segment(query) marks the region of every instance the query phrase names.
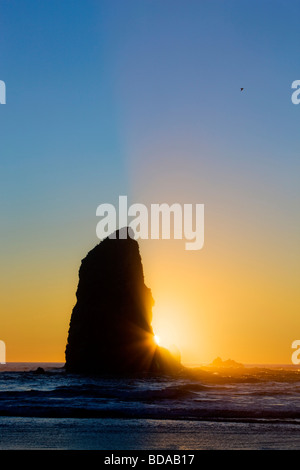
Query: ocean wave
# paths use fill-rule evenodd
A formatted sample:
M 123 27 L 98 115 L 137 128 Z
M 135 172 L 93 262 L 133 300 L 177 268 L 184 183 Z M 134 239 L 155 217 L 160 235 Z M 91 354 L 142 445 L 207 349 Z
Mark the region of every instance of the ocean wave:
M 234 371 L 213 371 L 193 370 L 191 374 L 174 378 L 168 376 L 152 378 L 111 378 L 91 377 L 67 374 L 60 368 L 51 368 L 38 375 L 35 370 L 7 371 L 0 372 L 0 416 L 46 417 L 125 418 L 196 420 L 252 421 L 263 420 L 300 423 L 300 407 L 299 400 L 300 386 L 299 373 L 294 370 L 264 370 L 255 368 L 238 374 Z

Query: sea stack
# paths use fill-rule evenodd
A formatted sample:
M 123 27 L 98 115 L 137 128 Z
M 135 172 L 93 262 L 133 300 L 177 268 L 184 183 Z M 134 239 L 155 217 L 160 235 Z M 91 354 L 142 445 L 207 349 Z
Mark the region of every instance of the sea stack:
M 114 236 L 105 239 L 92 249 L 82 261 L 79 271 L 79 281 L 76 294 L 77 300 L 72 312 L 69 329 L 66 350 L 66 371 L 77 373 L 90 373 L 110 375 L 147 374 L 172 374 L 181 371 L 181 365 L 167 350 L 156 345 L 151 324 L 152 320 L 152 309 L 154 302 L 151 291 L 145 284 L 142 263 L 138 243 L 129 236 L 128 227 L 115 232 Z

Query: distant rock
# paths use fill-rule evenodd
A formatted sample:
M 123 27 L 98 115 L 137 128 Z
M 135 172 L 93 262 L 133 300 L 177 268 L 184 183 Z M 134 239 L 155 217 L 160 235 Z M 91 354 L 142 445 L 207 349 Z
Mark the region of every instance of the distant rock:
M 217 357 L 210 365 L 211 367 L 222 368 L 243 368 L 244 366 L 244 365 L 233 360 L 229 359 L 225 361 L 224 361 L 219 357 Z
M 70 321 L 66 351 L 66 362 L 65 367 L 67 371 L 79 373 L 92 373 L 113 375 L 118 374 L 142 374 L 147 373 L 154 374 L 179 372 L 181 365 L 167 350 L 156 345 L 151 324 L 152 320 L 152 309 L 154 302 L 150 289 L 145 286 L 143 270 L 138 243 L 128 236 L 124 240 L 120 235 L 124 229 L 116 232 L 116 238 L 107 238 L 92 249 L 82 261 L 79 272 L 79 281 L 76 294 L 77 302 L 73 310 Z
M 45 374 L 45 372 L 44 368 L 40 367 L 39 367 L 33 372 L 36 374 Z

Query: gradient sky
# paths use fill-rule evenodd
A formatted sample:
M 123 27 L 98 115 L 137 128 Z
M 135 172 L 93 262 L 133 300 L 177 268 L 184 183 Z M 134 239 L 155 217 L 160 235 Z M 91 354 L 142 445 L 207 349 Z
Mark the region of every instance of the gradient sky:
M 7 361 L 63 361 L 69 321 L 74 303 L 81 259 L 99 241 L 96 236 L 96 207 L 103 202 L 117 204 L 119 195 L 128 195 L 129 203 L 203 203 L 205 207 L 205 247 L 198 252 L 184 251 L 184 241 L 142 241 L 140 245 L 146 283 L 152 290 L 156 303 L 153 313 L 153 325 L 164 346 L 177 345 L 185 363 L 211 362 L 216 356 L 248 363 L 291 363 L 291 343 L 300 337 L 299 251 L 300 231 L 299 211 L 300 193 L 300 107 L 291 103 L 291 82 L 300 80 L 299 41 L 300 2 L 272 0 L 125 0 L 0 0 L 0 80 L 6 81 L 7 105 L 0 105 L 0 178 L 1 244 L 0 339 L 6 342 Z

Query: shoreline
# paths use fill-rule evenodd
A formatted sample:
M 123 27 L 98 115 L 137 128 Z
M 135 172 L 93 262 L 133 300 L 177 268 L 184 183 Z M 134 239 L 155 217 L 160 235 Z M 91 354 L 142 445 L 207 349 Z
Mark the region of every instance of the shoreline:
M 52 418 L 46 420 L 35 418 L 8 418 L 0 417 L 0 429 L 1 435 L 0 450 L 116 450 L 120 451 L 129 450 L 212 450 L 296 450 L 300 448 L 300 436 L 298 427 L 291 424 L 284 425 L 280 424 L 274 425 L 267 423 L 229 423 L 204 421 L 200 422 L 163 420 L 99 420 L 79 419 L 63 420 Z

